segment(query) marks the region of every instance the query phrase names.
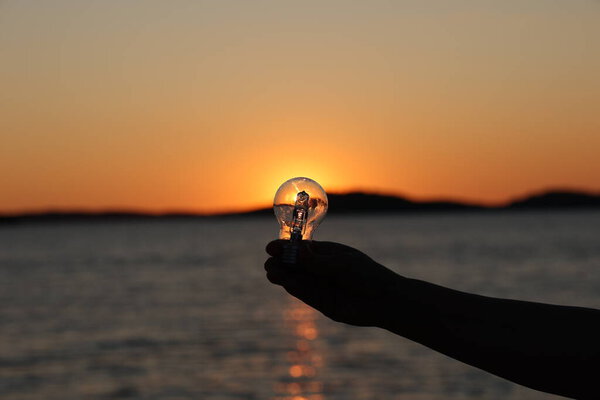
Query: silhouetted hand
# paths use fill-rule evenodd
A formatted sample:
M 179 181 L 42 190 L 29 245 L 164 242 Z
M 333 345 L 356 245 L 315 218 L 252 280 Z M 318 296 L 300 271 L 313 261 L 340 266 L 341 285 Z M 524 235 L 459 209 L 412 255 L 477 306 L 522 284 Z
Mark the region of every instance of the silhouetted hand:
M 287 241 L 277 240 L 267 244 L 266 250 L 272 257 L 265 262 L 267 277 L 271 282 L 282 286 L 291 294 L 336 321 L 359 326 L 383 326 L 385 318 L 389 318 L 389 312 L 382 312 L 388 307 L 389 297 L 401 277 L 385 267 L 379 264 L 363 253 L 351 247 L 332 242 L 301 241 L 297 265 L 281 264 L 280 256 Z

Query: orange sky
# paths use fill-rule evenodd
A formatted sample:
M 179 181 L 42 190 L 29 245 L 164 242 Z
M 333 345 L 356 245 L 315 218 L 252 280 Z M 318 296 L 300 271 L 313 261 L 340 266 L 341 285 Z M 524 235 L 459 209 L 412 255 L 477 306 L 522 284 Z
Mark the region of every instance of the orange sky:
M 560 186 L 600 191 L 600 2 L 579 0 L 449 1 L 259 1 L 85 2 L 68 0 L 47 2 L 2 1 L 0 9 L 0 212 L 64 208 L 94 209 L 131 208 L 153 211 L 186 210 L 207 212 L 244 209 L 269 204 L 279 184 L 292 176 L 308 176 L 320 182 L 329 191 L 360 189 L 404 194 L 416 198 L 442 197 L 496 203 L 533 190 Z

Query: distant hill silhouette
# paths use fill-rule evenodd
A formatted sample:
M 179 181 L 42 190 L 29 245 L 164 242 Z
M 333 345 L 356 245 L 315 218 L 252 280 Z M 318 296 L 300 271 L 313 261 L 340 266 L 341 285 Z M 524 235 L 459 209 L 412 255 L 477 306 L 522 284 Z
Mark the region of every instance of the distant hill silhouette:
M 600 194 L 591 194 L 572 191 L 552 191 L 528 196 L 516 200 L 510 203 L 506 208 L 511 209 L 546 209 L 569 208 L 600 208 Z
M 329 205 L 329 212 L 334 213 L 369 213 L 392 212 L 419 211 L 454 211 L 480 209 L 484 208 L 483 206 L 450 201 L 414 201 L 401 197 L 389 195 L 372 194 L 356 192 L 357 193 L 339 194 L 334 194 L 328 195 Z
M 514 200 L 505 205 L 499 206 L 487 206 L 448 200 L 426 201 L 415 201 L 402 197 L 390 195 L 373 194 L 358 192 L 343 194 L 328 194 L 329 205 L 328 214 L 337 214 L 376 213 L 405 212 L 424 212 L 441 211 L 445 212 L 466 211 L 493 211 L 528 209 L 565 209 L 600 208 L 600 195 L 574 191 L 549 191 L 538 194 L 534 194 Z M 254 215 L 271 214 L 273 210 L 269 208 L 237 215 Z
M 357 192 L 344 194 L 328 194 L 329 208 L 328 213 L 333 214 L 401 213 L 408 212 L 415 213 L 432 212 L 481 211 L 527 210 L 587 209 L 600 209 L 600 193 L 596 194 L 565 190 L 557 190 L 538 193 L 516 199 L 503 206 L 493 207 L 448 200 L 430 201 L 415 201 L 397 196 Z M 122 211 L 98 212 L 53 212 L 31 213 L 12 215 L 0 215 L 0 224 L 5 224 L 23 222 L 77 222 L 100 221 L 146 221 L 159 219 L 180 220 L 187 220 L 201 218 L 226 218 L 233 217 L 271 215 L 273 212 L 271 208 L 267 208 L 247 212 L 213 215 L 206 215 L 191 213 L 168 213 L 157 215 L 140 212 Z

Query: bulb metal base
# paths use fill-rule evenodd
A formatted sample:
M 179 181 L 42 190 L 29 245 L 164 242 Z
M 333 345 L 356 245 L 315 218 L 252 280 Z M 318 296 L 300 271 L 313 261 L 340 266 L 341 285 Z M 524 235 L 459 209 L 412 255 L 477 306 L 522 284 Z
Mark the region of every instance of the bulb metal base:
M 297 263 L 297 259 L 299 247 L 299 245 L 302 240 L 302 234 L 298 232 L 292 232 L 289 242 L 284 245 L 282 257 L 282 262 L 285 264 L 294 265 Z

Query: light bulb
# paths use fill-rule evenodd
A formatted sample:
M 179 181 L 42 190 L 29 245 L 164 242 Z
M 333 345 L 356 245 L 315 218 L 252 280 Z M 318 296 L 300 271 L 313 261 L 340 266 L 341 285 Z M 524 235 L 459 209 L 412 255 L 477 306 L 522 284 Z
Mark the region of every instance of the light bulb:
M 295 261 L 297 249 L 297 243 L 302 240 L 310 240 L 315 230 L 326 215 L 328 204 L 327 195 L 321 186 L 313 180 L 303 177 L 297 177 L 284 182 L 277 191 L 274 198 L 274 212 L 280 226 L 279 238 L 282 239 L 290 240 L 290 245 L 286 246 L 286 250 L 283 257 L 285 262 L 293 264 Z

